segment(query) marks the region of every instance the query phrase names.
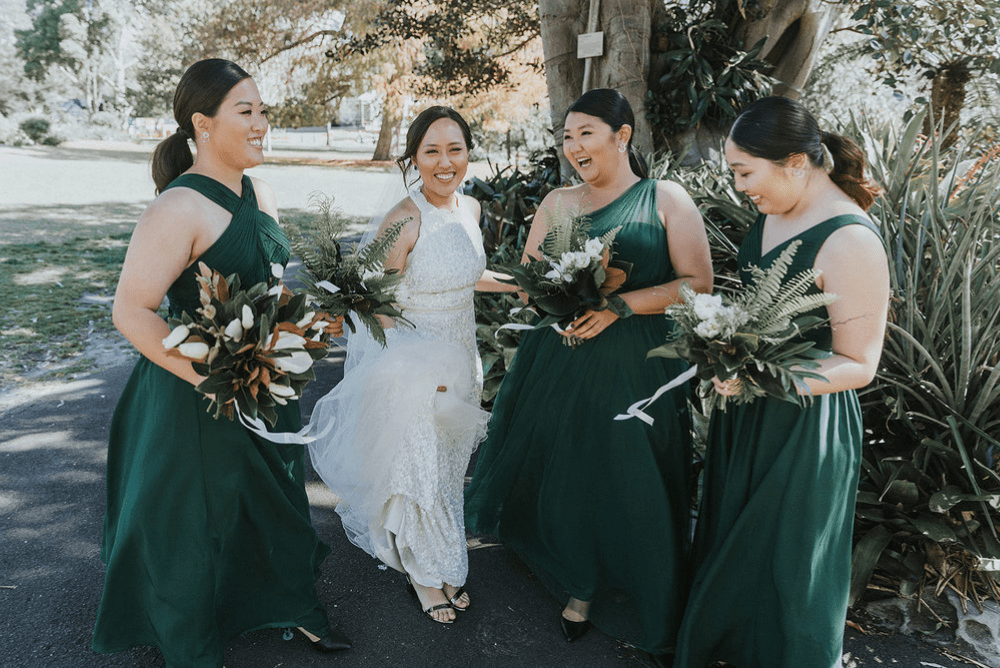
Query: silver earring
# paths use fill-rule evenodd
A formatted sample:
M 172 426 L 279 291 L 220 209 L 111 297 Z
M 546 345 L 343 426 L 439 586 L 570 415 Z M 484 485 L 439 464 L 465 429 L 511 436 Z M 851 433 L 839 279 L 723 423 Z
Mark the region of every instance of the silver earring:
M 800 178 L 804 177 L 806 171 L 802 168 L 794 168 L 792 171 L 793 176 L 796 178 Z
M 618 146 L 618 151 L 621 153 L 625 153 L 627 149 L 627 145 L 623 143 Z
M 210 137 L 209 132 L 205 131 L 201 134 L 201 138 L 202 142 L 208 142 Z

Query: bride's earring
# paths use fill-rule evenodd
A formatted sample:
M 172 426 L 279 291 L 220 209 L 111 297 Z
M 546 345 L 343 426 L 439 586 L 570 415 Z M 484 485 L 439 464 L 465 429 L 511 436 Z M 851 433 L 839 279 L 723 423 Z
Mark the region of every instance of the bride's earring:
M 618 146 L 618 151 L 621 153 L 625 153 L 627 149 L 627 145 L 623 143 Z
M 210 137 L 209 132 L 205 131 L 201 134 L 201 138 L 202 142 L 206 143 L 208 142 Z
M 796 178 L 800 178 L 804 177 L 806 171 L 802 168 L 794 168 L 792 171 L 792 175 Z

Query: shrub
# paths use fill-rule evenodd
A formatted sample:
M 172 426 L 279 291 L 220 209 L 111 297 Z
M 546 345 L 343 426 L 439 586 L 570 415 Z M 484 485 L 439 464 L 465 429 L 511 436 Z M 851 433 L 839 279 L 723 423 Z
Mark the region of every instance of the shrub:
M 33 117 L 25 120 L 20 123 L 20 128 L 33 142 L 39 142 L 49 133 L 50 123 L 48 119 L 37 117 Z

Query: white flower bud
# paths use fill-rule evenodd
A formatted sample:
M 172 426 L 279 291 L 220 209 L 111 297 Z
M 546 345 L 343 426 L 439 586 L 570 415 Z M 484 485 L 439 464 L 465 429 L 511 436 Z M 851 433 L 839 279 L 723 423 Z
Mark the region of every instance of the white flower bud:
M 277 263 L 271 263 L 270 267 L 272 275 L 277 279 L 281 279 L 283 275 L 284 268 L 281 264 Z
M 274 362 L 277 369 L 286 373 L 303 373 L 309 369 L 313 363 L 312 357 L 307 353 L 303 351 L 297 351 L 286 357 L 278 357 L 274 358 Z
M 279 331 L 277 340 L 274 343 L 273 349 L 278 350 L 297 349 L 302 348 L 306 341 L 307 340 L 303 337 L 288 331 Z
M 296 397 L 296 393 L 293 388 L 283 385 L 275 383 L 268 384 L 268 390 L 272 396 L 278 396 L 288 398 L 292 398 Z
M 241 341 L 244 331 L 242 324 L 239 319 L 233 319 L 226 327 L 223 334 L 230 339 L 237 342 Z
M 205 317 L 210 319 L 214 319 L 217 314 L 216 308 L 212 304 L 208 304 L 203 307 L 202 312 Z
M 209 347 L 206 343 L 200 342 L 192 342 L 188 343 L 183 343 L 178 346 L 178 351 L 184 356 L 197 361 L 201 361 L 205 360 L 209 353 Z
M 242 323 L 244 330 L 252 328 L 254 323 L 254 315 L 253 311 L 249 305 L 244 304 L 242 308 Z
M 185 340 L 189 335 L 190 332 L 188 327 L 184 325 L 180 325 L 171 331 L 169 335 L 161 341 L 166 349 L 171 349 L 175 347 Z
M 312 321 L 315 316 L 315 311 L 310 311 L 305 314 L 301 320 L 296 323 L 296 327 L 300 328 L 304 328 L 310 325 Z

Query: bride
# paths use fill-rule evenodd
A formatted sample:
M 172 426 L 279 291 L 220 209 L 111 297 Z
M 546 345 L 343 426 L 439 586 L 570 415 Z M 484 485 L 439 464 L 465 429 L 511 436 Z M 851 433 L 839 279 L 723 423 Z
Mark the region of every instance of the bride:
M 385 264 L 403 273 L 396 300 L 415 328 L 386 326 L 387 346 L 383 350 L 361 329 L 349 339 L 344 379 L 315 405 L 311 421 L 316 433 L 325 434 L 309 446 L 314 468 L 340 500 L 337 510 L 349 540 L 406 576 L 423 612 L 435 622 L 450 624 L 471 602 L 463 588 L 468 569 L 463 511 L 463 483 L 470 456 L 484 435 L 488 414 L 480 408 L 482 369 L 476 346 L 473 290 L 512 291 L 515 287 L 498 281 L 499 274 L 484 270 L 486 262 L 479 225 L 479 201 L 456 192 L 466 174 L 472 142 L 469 126 L 456 110 L 435 105 L 419 114 L 407 131 L 405 154 L 398 160 L 404 179 L 414 166 L 420 176 L 415 187 L 387 213 L 379 231 L 403 222 L 401 233 Z

